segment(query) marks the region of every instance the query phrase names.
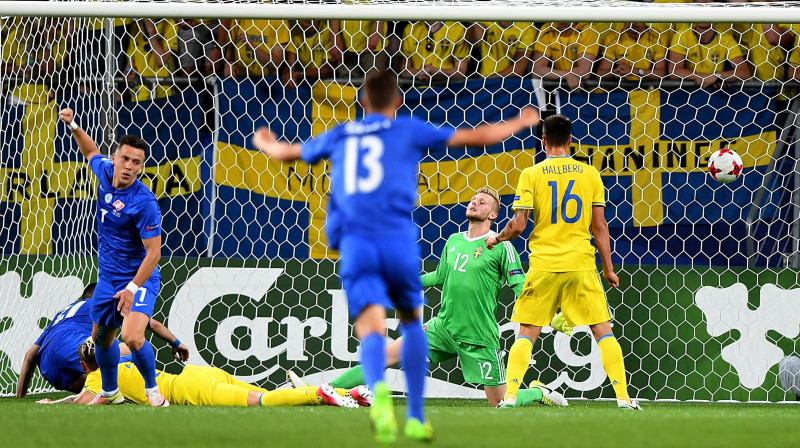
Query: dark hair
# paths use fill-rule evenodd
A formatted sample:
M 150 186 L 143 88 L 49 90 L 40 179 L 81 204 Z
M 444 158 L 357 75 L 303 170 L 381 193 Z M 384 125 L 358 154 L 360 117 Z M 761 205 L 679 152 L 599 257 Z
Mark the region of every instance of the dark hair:
M 96 282 L 92 282 L 87 285 L 84 290 L 81 296 L 81 299 L 90 299 L 93 295 L 97 284 Z
M 140 137 L 132 135 L 123 135 L 120 139 L 118 148 L 124 146 L 122 145 L 127 145 L 144 151 L 146 157 L 148 150 L 147 143 Z
M 543 137 L 547 145 L 550 146 L 562 147 L 568 144 L 571 136 L 572 124 L 570 119 L 562 115 L 552 115 L 544 120 L 543 125 Z
M 366 101 L 369 107 L 376 110 L 384 109 L 392 105 L 399 95 L 397 80 L 397 75 L 390 71 L 384 70 L 372 71 L 367 76 L 364 85 L 364 91 L 366 95 Z
M 80 358 L 88 367 L 96 369 L 98 367 L 95 356 L 95 344 L 91 336 L 81 343 L 78 349 L 78 353 Z

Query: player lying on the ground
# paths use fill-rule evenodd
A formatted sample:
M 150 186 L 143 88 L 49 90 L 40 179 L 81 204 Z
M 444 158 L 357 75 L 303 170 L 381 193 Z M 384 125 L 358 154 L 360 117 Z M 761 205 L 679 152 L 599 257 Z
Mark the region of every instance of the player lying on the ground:
M 521 291 L 525 277 L 517 250 L 509 243 L 499 245 L 495 251 L 486 250 L 485 237 L 495 234 L 490 230 L 500 211 L 500 199 L 496 192 L 485 187 L 475 193 L 467 208 L 468 230 L 450 236 L 444 248 L 436 271 L 421 276 L 423 287 L 442 286 L 441 308 L 438 314 L 423 326 L 428 339 L 430 361 L 437 364 L 457 356 L 466 382 L 483 385 L 489 404 L 494 407 L 499 404 L 506 390 L 496 311 L 502 286 L 507 283 L 517 295 Z M 542 383 L 534 382 L 530 388 L 518 391 L 519 406 L 535 402 L 551 406 L 568 406 L 567 401 L 559 392 L 548 390 Z M 364 382 L 363 368 L 359 365 L 346 371 L 331 383 L 334 387 L 349 388 Z M 386 365 L 391 366 L 399 363 L 403 337 L 397 339 L 386 348 Z M 553 325 L 563 332 L 572 332 L 563 319 L 557 316 Z M 306 384 L 290 370 L 289 377 L 295 388 Z
M 92 323 L 88 301 L 93 295 L 96 283 L 90 283 L 85 289 L 80 299 L 59 311 L 26 353 L 23 362 L 18 382 L 16 396 L 21 398 L 26 396 L 29 385 L 37 366 L 45 380 L 57 389 L 78 393 L 83 389 L 86 374 L 81 368 L 78 348 L 92 333 Z M 189 350 L 160 322 L 150 319 L 149 329 L 160 338 L 171 344 L 173 356 L 182 361 L 188 360 Z M 130 351 L 125 343 L 120 343 L 121 355 L 129 355 Z
M 329 385 L 299 389 L 288 389 L 269 391 L 238 380 L 223 370 L 213 367 L 188 365 L 177 375 L 159 371 L 156 378 L 159 388 L 171 404 L 185 405 L 234 406 L 278 406 L 327 405 L 354 408 L 360 406 L 343 390 L 338 391 Z M 102 381 L 95 358 L 95 345 L 90 338 L 81 344 L 78 351 L 82 367 L 88 372 L 84 389 L 81 393 L 56 401 L 45 399 L 38 401 L 39 404 L 61 403 L 94 404 L 108 404 L 113 403 L 105 398 L 96 399 L 101 389 Z M 148 398 L 143 390 L 144 379 L 136 367 L 127 357 L 123 357 L 118 367 L 118 384 L 126 402 L 140 404 L 149 404 Z

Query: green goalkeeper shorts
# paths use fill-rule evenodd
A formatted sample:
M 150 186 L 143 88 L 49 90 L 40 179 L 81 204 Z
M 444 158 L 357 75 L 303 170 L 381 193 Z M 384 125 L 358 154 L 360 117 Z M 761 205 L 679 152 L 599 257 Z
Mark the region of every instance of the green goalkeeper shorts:
M 502 352 L 498 349 L 475 345 L 456 341 L 435 316 L 423 326 L 427 336 L 429 345 L 429 356 L 432 363 L 439 363 L 457 356 L 461 367 L 465 382 L 479 384 L 489 387 L 495 387 L 506 383 Z

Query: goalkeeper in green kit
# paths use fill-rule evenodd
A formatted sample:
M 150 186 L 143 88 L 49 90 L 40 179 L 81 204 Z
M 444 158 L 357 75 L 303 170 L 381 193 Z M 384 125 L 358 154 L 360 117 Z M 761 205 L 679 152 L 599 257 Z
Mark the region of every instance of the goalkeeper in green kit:
M 501 287 L 507 283 L 518 296 L 526 279 L 518 253 L 510 243 L 501 244 L 491 251 L 487 250 L 484 241 L 500 211 L 499 197 L 495 191 L 485 188 L 477 191 L 468 205 L 466 216 L 469 222 L 468 231 L 450 235 L 443 251 L 436 271 L 421 276 L 423 287 L 442 285 L 442 299 L 440 313 L 424 325 L 429 344 L 429 357 L 432 363 L 438 363 L 458 356 L 465 382 L 483 385 L 490 406 L 497 406 L 502 399 L 506 390 L 503 355 L 500 347 L 498 323 L 495 316 Z M 567 401 L 560 393 L 550 390 L 536 382 L 531 388 L 520 390 L 517 400 L 517 406 L 535 402 L 553 406 L 567 406 Z M 365 383 L 361 367 L 357 366 L 347 371 L 330 383 L 335 387 L 349 388 Z M 399 363 L 402 341 L 400 337 L 386 348 L 387 366 Z M 302 380 L 290 371 L 289 376 L 295 388 L 303 386 Z M 354 397 L 361 405 L 368 405 L 370 397 Z M 557 329 L 567 332 L 572 329 L 562 327 Z

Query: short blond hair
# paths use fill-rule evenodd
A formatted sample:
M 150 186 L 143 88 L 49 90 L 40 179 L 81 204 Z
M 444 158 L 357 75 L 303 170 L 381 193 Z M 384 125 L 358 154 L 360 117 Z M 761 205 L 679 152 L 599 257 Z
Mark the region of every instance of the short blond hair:
M 88 367 L 93 368 L 97 368 L 97 363 L 95 357 L 95 344 L 93 339 L 90 335 L 78 348 L 78 353 L 80 358 Z
M 494 190 L 488 187 L 484 187 L 476 191 L 475 195 L 482 193 L 490 196 L 496 201 L 495 212 L 499 216 L 501 205 L 499 194 Z

